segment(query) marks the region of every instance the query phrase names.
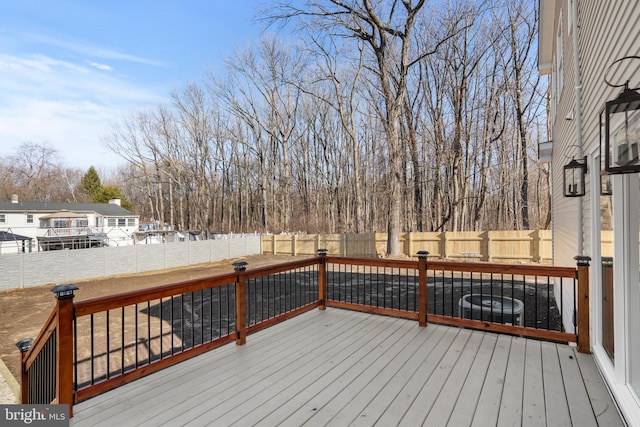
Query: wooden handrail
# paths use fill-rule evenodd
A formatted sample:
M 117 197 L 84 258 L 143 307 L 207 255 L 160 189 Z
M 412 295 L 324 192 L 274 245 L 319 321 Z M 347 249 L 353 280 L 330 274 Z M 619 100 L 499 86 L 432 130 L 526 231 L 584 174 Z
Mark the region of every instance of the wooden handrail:
M 268 275 L 275 274 L 299 268 L 320 264 L 320 257 L 313 257 L 305 259 L 288 262 L 270 266 L 266 266 L 247 270 L 243 273 L 246 279 L 251 279 Z
M 231 273 L 223 275 L 198 279 L 128 292 L 83 301 L 79 301 L 74 304 L 77 318 L 83 316 L 135 304 L 196 291 L 212 287 L 216 287 L 235 283 L 236 273 Z
M 436 261 L 429 261 L 429 270 L 437 270 L 480 273 L 512 274 L 517 275 L 530 275 L 569 278 L 575 278 L 576 272 L 575 267 L 562 267 L 538 265 L 526 265 L 528 264 L 519 265 L 488 263 L 458 262 Z
M 401 268 L 416 269 L 418 268 L 418 264 L 417 260 L 398 260 L 374 258 L 354 258 L 348 257 L 326 256 L 327 263 L 348 265 L 369 266 L 374 266 L 394 268 Z

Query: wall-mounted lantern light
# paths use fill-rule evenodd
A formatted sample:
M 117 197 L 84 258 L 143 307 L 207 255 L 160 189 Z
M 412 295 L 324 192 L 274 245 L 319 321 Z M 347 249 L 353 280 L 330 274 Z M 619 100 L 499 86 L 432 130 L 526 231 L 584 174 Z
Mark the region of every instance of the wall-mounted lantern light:
M 612 186 L 611 175 L 607 174 L 603 170 L 600 175 L 600 194 L 603 196 L 611 196 L 612 194 Z
M 564 197 L 580 197 L 585 195 L 585 176 L 587 172 L 587 157 L 585 156 L 582 162 L 579 161 L 574 158 L 568 164 L 564 166 Z
M 607 173 L 616 174 L 640 172 L 640 160 L 638 154 L 640 142 L 640 93 L 635 89 L 629 89 L 627 81 L 623 90 L 617 98 L 606 102 L 605 109 L 604 139 L 600 136 L 604 143 L 602 156 L 604 157 L 604 169 Z

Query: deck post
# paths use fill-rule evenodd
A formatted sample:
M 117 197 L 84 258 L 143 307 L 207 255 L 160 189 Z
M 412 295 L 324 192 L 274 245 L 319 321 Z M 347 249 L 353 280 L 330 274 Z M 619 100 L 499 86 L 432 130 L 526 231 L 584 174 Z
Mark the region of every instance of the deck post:
M 318 249 L 317 253 L 320 258 L 320 261 L 318 269 L 318 290 L 319 310 L 326 310 L 326 261 L 327 249 Z
M 25 367 L 26 356 L 34 341 L 34 338 L 27 338 L 15 343 L 21 354 L 21 376 L 20 380 L 21 387 L 20 392 L 20 403 L 25 404 L 29 403 L 28 401 L 29 391 L 29 387 L 28 374 Z
M 69 404 L 69 416 L 73 417 L 74 389 L 74 362 L 73 358 L 74 338 L 73 334 L 74 312 L 74 291 L 78 289 L 75 285 L 71 284 L 55 285 L 51 290 L 55 294 L 57 301 L 57 315 L 58 323 L 57 327 L 56 356 L 57 365 L 56 370 L 56 388 L 57 404 Z
M 244 261 L 237 261 L 233 263 L 234 270 L 236 273 L 236 281 L 235 285 L 236 289 L 235 301 L 236 307 L 236 345 L 244 345 L 246 341 L 246 284 L 244 272 L 248 263 Z
M 419 281 L 418 286 L 418 314 L 419 326 L 423 327 L 427 327 L 427 303 L 428 299 L 427 290 L 427 257 L 429 253 L 428 251 L 418 251 L 418 258 Z
M 577 261 L 577 278 L 578 282 L 577 301 L 577 339 L 578 343 L 577 348 L 580 353 L 590 353 L 590 314 L 589 291 L 589 270 L 591 257 L 585 256 L 577 256 L 573 258 Z

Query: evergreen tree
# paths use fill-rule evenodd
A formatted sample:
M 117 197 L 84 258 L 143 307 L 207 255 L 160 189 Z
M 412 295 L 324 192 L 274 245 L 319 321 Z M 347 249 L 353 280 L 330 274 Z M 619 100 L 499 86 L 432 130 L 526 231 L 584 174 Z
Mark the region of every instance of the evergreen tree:
M 94 199 L 96 194 L 101 190 L 102 186 L 100 178 L 95 168 L 92 165 L 85 174 L 82 179 L 81 183 L 82 187 L 89 196 Z
M 108 203 L 112 199 L 120 199 L 122 208 L 133 211 L 133 206 L 126 198 L 123 194 L 120 188 L 113 186 L 102 186 L 93 196 L 93 203 Z

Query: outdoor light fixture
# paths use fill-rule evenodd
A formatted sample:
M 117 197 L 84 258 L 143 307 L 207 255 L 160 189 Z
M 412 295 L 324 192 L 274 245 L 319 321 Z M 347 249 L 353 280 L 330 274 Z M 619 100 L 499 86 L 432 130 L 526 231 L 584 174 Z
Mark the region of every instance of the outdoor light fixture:
M 26 338 L 16 343 L 16 345 L 21 353 L 28 351 L 31 347 L 35 339 L 31 338 Z
M 58 300 L 62 299 L 73 298 L 74 296 L 74 291 L 79 289 L 75 285 L 71 284 L 60 284 L 62 285 L 57 285 L 52 288 L 51 292 L 55 293 Z
M 640 172 L 639 148 L 640 142 L 640 95 L 638 88 L 630 89 L 628 80 L 623 84 L 612 85 L 605 77 L 605 82 L 612 87 L 623 87 L 622 92 L 614 99 L 606 102 L 604 113 L 604 138 L 601 134 L 601 150 L 605 152 L 600 154 L 604 160 L 604 169 L 607 173 L 616 174 Z M 630 56 L 615 60 L 609 68 L 623 60 L 634 59 L 640 59 L 640 57 Z
M 585 177 L 587 170 L 587 157 L 585 156 L 582 162 L 579 161 L 574 158 L 568 164 L 564 166 L 564 197 L 580 197 L 585 195 Z
M 232 264 L 234 268 L 234 271 L 238 272 L 241 271 L 245 271 L 248 264 L 246 261 L 237 261 Z
M 602 171 L 600 175 L 600 192 L 601 196 L 611 196 L 612 194 L 612 186 L 611 175 L 607 174 L 603 171 Z
M 640 141 L 640 94 L 636 89 L 629 89 L 626 82 L 625 87 L 621 94 L 613 100 L 607 102 L 605 108 L 604 148 L 605 172 L 615 174 L 640 172 L 640 163 L 638 155 L 638 148 Z

